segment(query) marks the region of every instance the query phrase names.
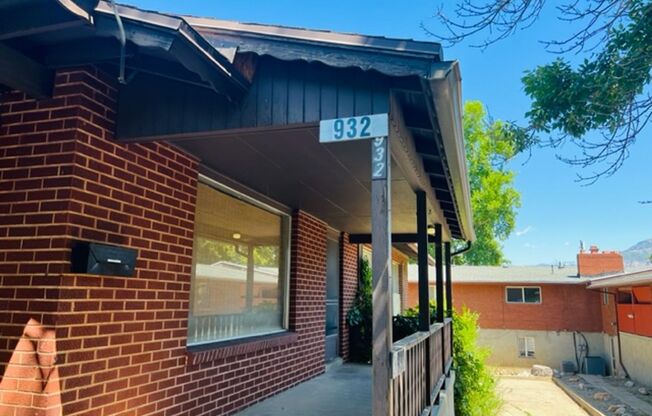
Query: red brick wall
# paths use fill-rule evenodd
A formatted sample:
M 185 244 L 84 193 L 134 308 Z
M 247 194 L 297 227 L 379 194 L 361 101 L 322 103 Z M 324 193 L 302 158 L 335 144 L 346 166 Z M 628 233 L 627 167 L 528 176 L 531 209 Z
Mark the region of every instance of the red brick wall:
M 587 290 L 584 285 L 558 285 L 546 284 L 540 285 L 542 292 L 542 304 L 509 304 L 505 302 L 505 284 L 453 284 L 453 305 L 458 312 L 464 305 L 480 314 L 479 323 L 481 328 L 503 329 L 547 330 L 551 331 L 560 330 L 594 332 L 602 332 L 602 321 L 600 309 L 600 294 L 596 292 Z
M 624 271 L 624 263 L 622 255 L 619 253 L 614 251 L 606 252 L 605 251 L 601 252 L 596 249 L 592 252 L 582 252 L 577 255 L 578 272 L 580 276 L 596 276 L 622 272 Z
M 54 98 L 36 103 L 15 92 L 2 98 L 0 138 L 0 362 L 5 367 L 30 317 L 56 331 L 57 361 L 64 415 L 130 414 L 145 415 L 227 414 L 323 371 L 326 225 L 303 213 L 294 214 L 292 236 L 290 324 L 292 333 L 287 336 L 230 348 L 189 353 L 186 347 L 187 322 L 192 254 L 194 209 L 198 161 L 163 143 L 122 145 L 113 141 L 116 94 L 114 81 L 91 68 L 58 73 Z M 70 274 L 69 269 L 70 244 L 74 238 L 116 244 L 138 249 L 137 275 L 134 279 Z M 0 402 L 18 401 L 3 412 L 20 412 L 28 403 L 14 390 L 12 394 L 1 393 Z
M 408 286 L 407 293 L 407 308 L 418 306 L 419 301 L 418 288 L 418 283 L 416 282 L 409 282 L 407 286 Z
M 348 361 L 350 356 L 349 353 L 349 329 L 346 318 L 348 313 L 354 302 L 358 283 L 358 246 L 355 244 L 350 244 L 348 234 L 342 233 L 340 239 L 340 258 L 341 264 L 340 277 L 340 324 L 339 328 L 340 348 L 340 354 L 344 361 Z

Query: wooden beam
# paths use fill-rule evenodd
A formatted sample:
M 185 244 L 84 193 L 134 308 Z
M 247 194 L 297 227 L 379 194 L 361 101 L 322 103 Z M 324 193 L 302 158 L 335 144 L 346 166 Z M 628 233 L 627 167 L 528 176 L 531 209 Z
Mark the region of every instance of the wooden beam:
M 12 89 L 18 90 L 24 92 L 32 98 L 41 99 L 47 98 L 51 96 L 53 87 L 54 73 L 43 66 L 34 60 L 0 42 L 0 84 L 4 84 Z
M 372 260 L 373 290 L 372 300 L 373 310 L 373 324 L 372 336 L 373 342 L 372 415 L 377 416 L 389 416 L 392 405 L 391 382 L 392 381 L 390 355 L 392 344 L 392 313 L 391 309 L 389 283 L 392 279 L 391 274 L 391 181 L 388 145 L 387 144 L 388 138 L 385 138 L 385 149 L 386 177 L 381 179 L 372 179 L 372 234 L 373 238 L 372 249 L 373 253 Z
M 451 260 L 452 262 L 451 251 L 451 242 L 444 242 L 444 253 L 446 269 L 446 303 L 447 317 L 452 317 L 453 312 L 452 293 L 452 267 Z
M 404 121 L 402 110 L 396 99 L 392 96 L 390 100 L 390 144 L 393 158 L 396 162 L 408 182 L 414 191 L 419 190 L 425 190 L 429 204 L 430 212 L 430 217 L 434 220 L 441 222 L 446 222 L 445 218 L 440 206 L 434 190 L 430 185 L 430 178 L 423 159 L 417 154 L 412 133 L 408 130 Z M 450 239 L 450 232 L 446 224 L 443 231 L 446 239 Z M 430 173 L 439 173 L 437 170 Z M 443 170 L 440 165 L 441 174 Z M 435 165 L 431 161 L 430 165 Z
M 418 277 L 419 331 L 430 332 L 430 316 L 429 285 L 428 244 L 428 236 L 427 203 L 425 191 L 417 191 L 416 195 L 418 248 Z M 430 337 L 425 339 L 424 368 L 426 369 L 425 386 L 425 391 L 430 395 L 431 389 L 430 364 Z
M 416 195 L 418 251 L 418 277 L 419 331 L 429 331 L 430 327 L 429 304 L 429 287 L 428 264 L 428 250 L 427 217 L 427 204 L 425 192 L 417 190 Z
M 63 7 L 52 7 L 44 5 L 40 7 L 32 4 L 27 6 L 5 9 L 0 14 L 0 40 L 6 40 L 19 37 L 31 36 L 54 31 L 59 31 L 89 23 L 88 21 L 72 14 L 68 10 Z
M 444 323 L 444 283 L 443 268 L 442 225 L 438 223 L 435 226 L 435 261 L 436 283 L 436 295 L 437 317 L 437 322 Z
M 418 243 L 418 233 L 396 233 L 391 235 L 391 243 Z M 351 234 L 349 237 L 349 242 L 353 244 L 372 244 L 372 238 L 371 234 Z M 431 243 L 435 241 L 434 236 L 428 234 L 428 242 Z

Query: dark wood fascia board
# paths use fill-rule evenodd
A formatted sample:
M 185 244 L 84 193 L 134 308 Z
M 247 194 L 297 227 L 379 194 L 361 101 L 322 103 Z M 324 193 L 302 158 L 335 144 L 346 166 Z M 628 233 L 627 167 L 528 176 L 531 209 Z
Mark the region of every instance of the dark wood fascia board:
M 395 233 L 391 235 L 391 244 L 418 243 L 418 233 Z M 371 234 L 350 234 L 349 237 L 349 242 L 352 244 L 371 244 Z M 428 240 L 431 244 L 435 241 L 435 237 L 432 235 L 428 235 Z
M 0 83 L 14 89 L 22 91 L 32 98 L 41 99 L 47 98 L 51 96 L 53 87 L 54 73 L 36 61 L 0 42 Z
M 66 8 L 45 4 L 38 6 L 25 1 L 26 5 L 19 7 L 10 7 L 4 8 L 0 5 L 0 41 L 41 34 L 57 30 L 61 30 L 89 24 L 90 23 L 86 20 L 71 14 Z
M 189 71 L 199 77 L 219 93 L 223 93 L 236 101 L 249 89 L 249 83 L 230 62 L 216 50 L 191 27 L 181 19 L 149 12 L 136 12 L 130 7 L 119 6 L 118 10 L 122 18 L 128 41 L 132 42 L 144 51 L 151 49 L 158 50 L 166 53 Z M 111 9 L 98 8 L 95 14 L 95 25 L 97 29 L 98 36 L 109 36 L 117 38 L 121 35 Z

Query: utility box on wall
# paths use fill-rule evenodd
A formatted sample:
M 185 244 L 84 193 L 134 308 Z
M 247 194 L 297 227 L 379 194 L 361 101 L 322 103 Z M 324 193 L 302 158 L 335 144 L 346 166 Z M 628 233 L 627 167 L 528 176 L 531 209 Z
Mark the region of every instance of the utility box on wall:
M 135 275 L 135 269 L 137 254 L 137 250 L 128 248 L 96 243 L 78 241 L 73 244 L 71 258 L 71 272 L 76 273 L 132 277 Z

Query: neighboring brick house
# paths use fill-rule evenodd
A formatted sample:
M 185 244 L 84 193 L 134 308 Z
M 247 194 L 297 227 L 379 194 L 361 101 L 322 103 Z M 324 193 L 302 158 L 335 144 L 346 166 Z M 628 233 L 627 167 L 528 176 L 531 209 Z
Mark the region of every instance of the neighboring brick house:
M 609 341 L 616 353 L 613 359 L 624 367 L 624 371 L 632 378 L 642 383 L 652 386 L 652 269 L 648 269 L 634 272 L 617 274 L 592 280 L 589 285 L 589 289 L 602 292 L 603 300 L 603 316 L 607 317 L 605 329 L 609 329 Z
M 0 31 L 0 240 L 0 415 L 227 415 L 324 372 L 327 359 L 348 357 L 348 333 L 345 318 L 356 292 L 359 245 L 350 243 L 350 234 L 370 236 L 370 171 L 369 141 L 351 141 L 326 147 L 318 141 L 319 120 L 387 113 L 393 160 L 392 199 L 401 203 L 391 210 L 395 233 L 408 234 L 416 232 L 415 192 L 424 196 L 424 208 L 442 240 L 474 239 L 460 125 L 459 65 L 442 61 L 440 44 L 171 16 L 101 1 L 26 0 L 0 3 L 0 16 L 16 24 Z M 93 243 L 92 253 L 77 250 Z M 113 254 L 97 255 L 98 246 Z M 447 367 L 437 377 L 450 376 Z
M 480 342 L 492 348 L 491 364 L 506 366 L 529 366 L 535 362 L 559 368 L 562 361 L 570 361 L 581 367 L 588 345 L 588 356 L 602 356 L 612 372 L 619 368 L 614 358 L 618 354 L 610 335 L 614 327 L 614 322 L 608 308 L 601 305 L 607 300 L 601 293 L 587 289 L 587 284 L 594 278 L 623 271 L 623 257 L 615 252 L 600 252 L 594 245 L 589 251 L 578 253 L 578 266 L 526 266 L 453 266 L 453 303 L 456 310 L 466 307 L 479 314 Z M 409 305 L 415 305 L 416 286 L 412 272 L 409 279 Z

